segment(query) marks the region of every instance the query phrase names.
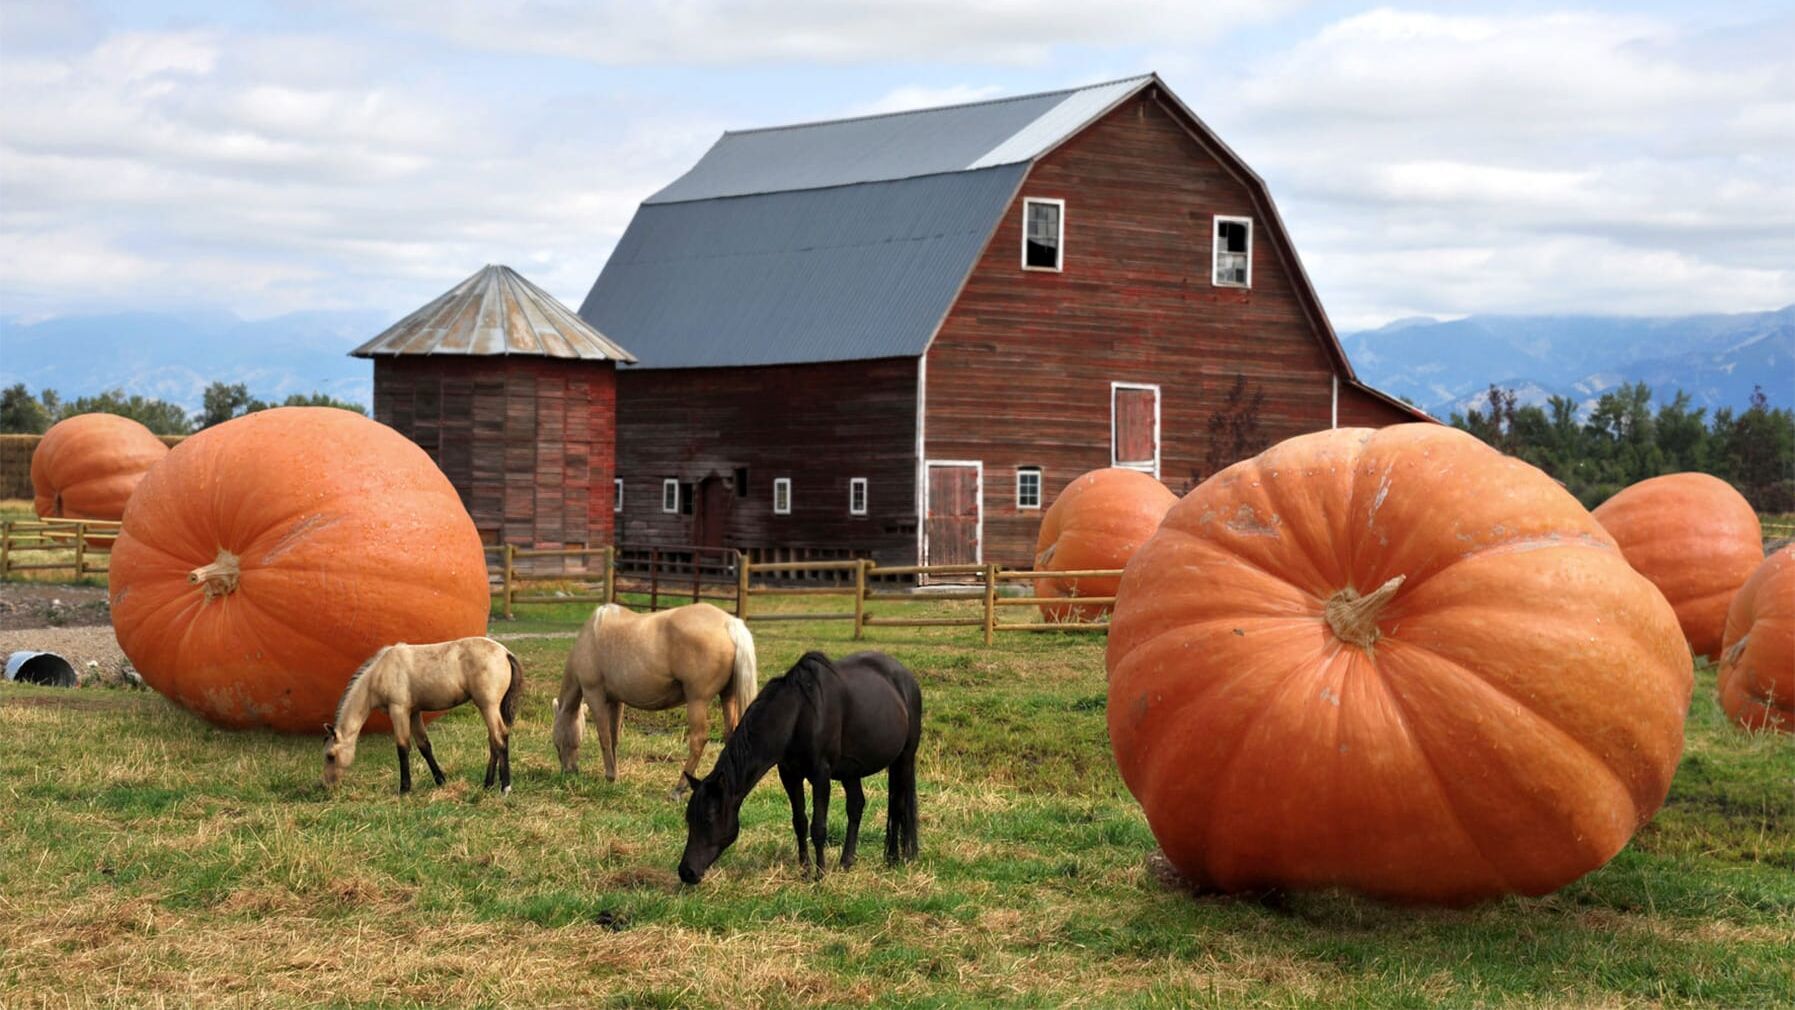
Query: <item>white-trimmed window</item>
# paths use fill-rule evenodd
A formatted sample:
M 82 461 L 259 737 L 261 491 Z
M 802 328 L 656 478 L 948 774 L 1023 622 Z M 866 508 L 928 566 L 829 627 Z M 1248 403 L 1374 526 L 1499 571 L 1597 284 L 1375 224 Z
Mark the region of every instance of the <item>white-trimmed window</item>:
M 624 485 L 623 478 L 614 478 L 614 505 L 613 509 L 614 513 L 621 513 L 623 510 L 624 494 Z
M 792 510 L 791 491 L 792 483 L 790 478 L 776 478 L 773 482 L 773 513 L 783 515 L 790 514 Z
M 1212 275 L 1214 285 L 1248 288 L 1251 282 L 1252 218 L 1217 215 L 1214 219 Z
M 662 512 L 676 514 L 680 509 L 680 486 L 678 480 L 673 478 L 663 479 L 662 492 Z
M 1037 466 L 1025 466 L 1016 468 L 1015 478 L 1016 507 L 1020 510 L 1039 510 L 1042 505 L 1042 469 Z
M 1023 205 L 1022 269 L 1060 272 L 1063 268 L 1065 200 L 1038 198 L 1024 198 Z
M 863 516 L 868 514 L 868 479 L 863 477 L 856 477 L 850 479 L 849 498 L 849 511 L 851 515 Z

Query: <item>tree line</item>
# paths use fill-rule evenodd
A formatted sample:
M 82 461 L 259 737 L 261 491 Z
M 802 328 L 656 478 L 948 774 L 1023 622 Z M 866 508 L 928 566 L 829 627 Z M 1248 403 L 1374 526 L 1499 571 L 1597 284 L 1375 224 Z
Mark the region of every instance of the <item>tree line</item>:
M 1731 482 L 1760 513 L 1795 513 L 1795 410 L 1770 407 L 1762 387 L 1756 387 L 1748 407 L 1743 412 L 1725 406 L 1708 415 L 1706 407 L 1692 409 L 1689 395 L 1679 390 L 1673 399 L 1653 407 L 1652 389 L 1643 382 L 1623 386 L 1601 396 L 1584 418 L 1571 398 L 1553 396 L 1545 406 L 1518 405 L 1515 390 L 1489 387 L 1484 406 L 1451 415 L 1449 423 L 1472 434 L 1496 448 L 1539 467 L 1566 486 L 1587 507 L 1592 508 L 1625 487 L 1642 480 L 1669 473 L 1691 471 L 1708 473 Z
M 267 401 L 251 396 L 245 383 L 213 382 L 204 392 L 201 411 L 192 414 L 177 404 L 115 389 L 65 402 L 55 390 L 46 388 L 34 396 L 23 382 L 0 391 L 0 433 L 40 434 L 62 419 L 84 413 L 109 413 L 132 418 L 157 435 L 186 435 L 245 414 L 280 406 L 327 406 L 367 414 L 362 404 L 339 400 L 324 393 L 293 394 L 280 401 Z

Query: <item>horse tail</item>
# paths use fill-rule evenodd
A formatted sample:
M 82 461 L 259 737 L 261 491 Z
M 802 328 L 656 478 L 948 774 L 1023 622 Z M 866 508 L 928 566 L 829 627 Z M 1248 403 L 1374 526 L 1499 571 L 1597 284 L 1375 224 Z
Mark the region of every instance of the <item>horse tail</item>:
M 506 656 L 510 671 L 509 685 L 500 702 L 500 714 L 505 725 L 509 727 L 514 724 L 519 703 L 523 692 L 524 678 L 520 660 L 507 649 Z
M 737 711 L 744 711 L 758 693 L 758 663 L 753 638 L 744 621 L 731 616 L 728 620 L 728 634 L 734 646 L 732 682 L 732 691 L 739 707 Z

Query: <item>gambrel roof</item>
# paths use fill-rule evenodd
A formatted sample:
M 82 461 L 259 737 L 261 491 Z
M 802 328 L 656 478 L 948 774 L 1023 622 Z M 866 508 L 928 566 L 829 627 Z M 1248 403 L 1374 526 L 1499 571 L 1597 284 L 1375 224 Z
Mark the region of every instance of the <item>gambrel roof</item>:
M 1034 162 L 1144 90 L 1167 104 L 1195 138 L 1246 186 L 1303 303 L 1342 379 L 1359 385 L 1291 244 L 1263 181 L 1153 74 L 1072 89 L 923 110 L 725 133 L 689 172 L 644 201 L 581 306 L 580 315 L 598 329 L 628 343 L 646 368 L 773 365 L 922 355 L 928 346 Z

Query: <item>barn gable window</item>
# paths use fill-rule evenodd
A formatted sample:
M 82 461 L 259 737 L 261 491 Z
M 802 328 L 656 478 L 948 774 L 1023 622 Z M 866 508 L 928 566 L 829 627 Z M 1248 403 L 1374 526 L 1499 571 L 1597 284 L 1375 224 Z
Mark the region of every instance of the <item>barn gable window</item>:
M 1028 270 L 1062 271 L 1063 266 L 1064 215 L 1065 201 L 1057 199 L 1024 198 L 1022 268 Z
M 1042 469 L 1037 466 L 1024 466 L 1016 469 L 1016 507 L 1021 510 L 1037 510 L 1041 508 L 1042 500 Z
M 1217 215 L 1214 220 L 1213 269 L 1213 282 L 1216 286 L 1251 287 L 1252 219 L 1242 217 L 1227 217 Z
M 680 509 L 680 484 L 675 478 L 663 479 L 662 490 L 662 505 L 661 509 L 663 513 L 678 513 Z
M 614 478 L 614 513 L 621 513 L 623 509 L 624 491 L 624 483 L 622 478 Z
M 857 477 L 850 480 L 849 511 L 851 515 L 863 516 L 868 514 L 868 479 L 863 477 Z
M 791 514 L 791 478 L 776 478 L 773 483 L 773 513 L 778 514 Z
M 1150 384 L 1112 382 L 1112 466 L 1134 469 L 1159 476 L 1159 437 L 1160 423 L 1159 386 Z

